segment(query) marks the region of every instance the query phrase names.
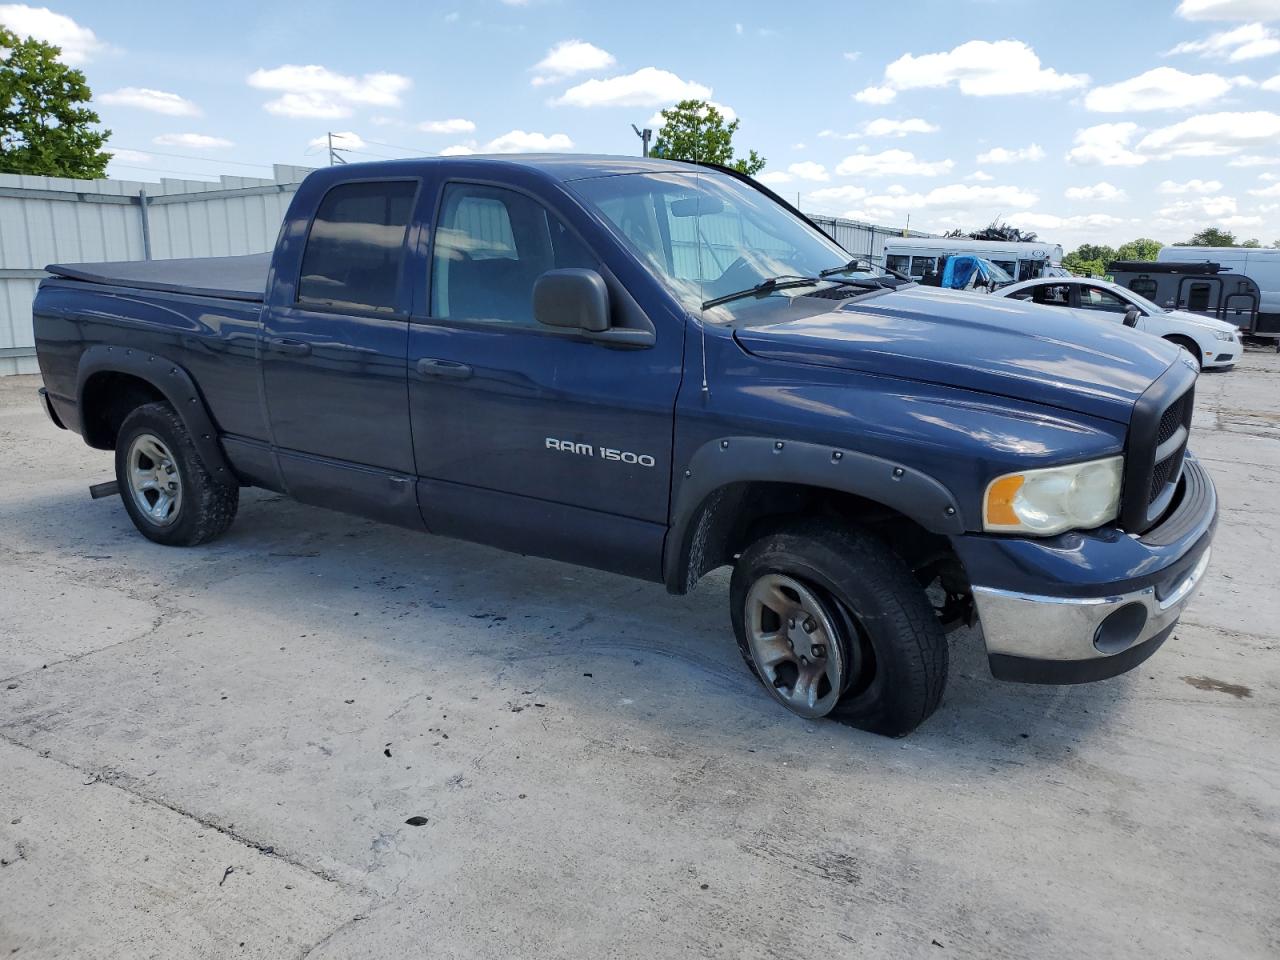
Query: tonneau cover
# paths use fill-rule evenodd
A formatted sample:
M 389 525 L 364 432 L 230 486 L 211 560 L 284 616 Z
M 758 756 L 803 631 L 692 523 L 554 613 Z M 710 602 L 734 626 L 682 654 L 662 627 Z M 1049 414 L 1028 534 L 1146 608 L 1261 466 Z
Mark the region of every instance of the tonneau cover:
M 264 253 L 244 256 L 67 264 L 49 264 L 45 270 L 56 276 L 105 285 L 256 302 L 263 300 L 272 254 Z

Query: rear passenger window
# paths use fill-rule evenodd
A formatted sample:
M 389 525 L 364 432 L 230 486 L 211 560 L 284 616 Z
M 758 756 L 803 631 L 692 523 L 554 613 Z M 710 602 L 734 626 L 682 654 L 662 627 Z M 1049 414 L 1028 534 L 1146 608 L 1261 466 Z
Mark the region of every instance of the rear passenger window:
M 398 285 L 407 225 L 417 185 L 416 181 L 383 181 L 344 184 L 331 189 L 321 201 L 304 249 L 297 298 L 298 304 L 388 312 L 396 312 Z
M 449 184 L 445 190 L 436 231 L 431 270 L 431 315 L 440 318 L 493 321 L 533 326 L 532 293 L 535 280 L 549 270 L 574 267 L 598 270 L 598 261 L 566 226 L 534 199 L 512 190 L 472 184 Z
M 1041 284 L 1033 288 L 1033 303 L 1056 306 L 1070 306 L 1070 284 Z

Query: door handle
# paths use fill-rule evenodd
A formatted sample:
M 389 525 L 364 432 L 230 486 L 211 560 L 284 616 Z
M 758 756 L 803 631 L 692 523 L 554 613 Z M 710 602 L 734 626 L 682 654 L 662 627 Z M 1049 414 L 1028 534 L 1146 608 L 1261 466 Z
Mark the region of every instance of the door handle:
M 311 354 L 312 350 L 310 343 L 290 338 L 277 337 L 269 340 L 271 347 L 278 352 L 295 356 L 307 356 Z
M 461 380 L 470 378 L 474 372 L 469 365 L 455 361 L 433 358 L 422 358 L 417 361 L 416 368 L 419 374 L 426 377 Z

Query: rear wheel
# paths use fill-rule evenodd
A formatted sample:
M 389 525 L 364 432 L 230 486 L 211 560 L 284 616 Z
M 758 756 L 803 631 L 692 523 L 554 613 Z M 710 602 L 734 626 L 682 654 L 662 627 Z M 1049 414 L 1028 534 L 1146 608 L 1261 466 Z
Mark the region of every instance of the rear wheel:
M 138 406 L 125 420 L 117 438 L 115 456 L 116 475 L 121 499 L 134 524 L 143 535 L 160 544 L 186 546 L 201 544 L 222 534 L 233 521 L 238 505 L 238 486 L 217 481 L 206 470 L 183 423 L 169 403 L 158 402 Z
M 799 523 L 761 537 L 743 552 L 734 570 L 731 585 L 731 615 L 741 654 L 772 697 L 786 708 L 805 718 L 829 717 L 886 736 L 903 736 L 921 724 L 939 705 L 947 674 L 947 646 L 943 631 L 925 593 L 903 562 L 882 542 L 866 531 L 811 521 Z

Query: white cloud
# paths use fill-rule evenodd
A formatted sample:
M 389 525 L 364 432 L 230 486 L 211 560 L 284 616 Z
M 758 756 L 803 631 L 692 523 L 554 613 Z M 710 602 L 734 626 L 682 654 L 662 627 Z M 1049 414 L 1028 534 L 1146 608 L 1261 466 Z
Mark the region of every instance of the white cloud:
M 356 105 L 394 107 L 400 105 L 400 97 L 412 84 L 407 76 L 386 72 L 368 73 L 357 77 L 340 74 L 319 65 L 297 65 L 287 64 L 276 68 L 255 70 L 248 78 L 249 85 L 258 89 L 280 92 L 280 96 L 264 104 L 264 109 L 273 114 L 292 117 L 335 118 L 349 116 Z
M 1243 154 L 1230 159 L 1227 165 L 1233 167 L 1251 167 L 1280 165 L 1280 158 L 1249 154 Z
M 1155 130 L 1143 137 L 1136 147 L 1140 151 L 1165 157 L 1180 156 L 1200 157 L 1221 156 L 1239 152 L 1247 146 L 1273 146 L 1280 137 L 1280 115 L 1266 111 L 1248 112 L 1226 112 L 1197 115 L 1175 124 Z
M 462 156 L 474 154 L 476 151 L 474 144 L 456 144 L 445 148 L 439 152 L 439 156 Z
M 476 128 L 476 124 L 468 119 L 456 118 L 441 120 L 425 121 L 417 125 L 418 130 L 429 133 L 466 133 L 473 132 Z
M 1172 180 L 1164 180 L 1156 188 L 1158 193 L 1168 195 L 1179 195 L 1191 193 L 1196 194 L 1205 194 L 1218 193 L 1224 185 L 1219 181 L 1213 180 L 1192 179 L 1184 182 L 1176 182 Z
M 867 196 L 868 192 L 865 188 L 850 185 L 844 186 L 821 188 L 813 191 L 807 195 L 806 201 L 820 205 L 825 204 L 847 204 L 857 202 Z
M 201 111 L 194 103 L 174 93 L 147 88 L 127 87 L 105 93 L 95 99 L 107 105 L 132 107 L 171 116 L 199 116 Z
M 332 144 L 334 148 L 339 149 L 361 150 L 366 146 L 366 142 L 357 133 L 350 131 L 334 132 L 332 136 Z M 307 143 L 309 147 L 317 147 L 328 148 L 330 144 L 328 135 L 315 137 Z
M 1261 89 L 1273 92 L 1280 92 L 1280 74 L 1278 74 L 1261 83 Z
M 1276 183 L 1268 187 L 1248 190 L 1251 195 L 1262 197 L 1280 197 L 1280 183 Z
M 735 110 L 731 107 L 713 100 L 706 99 L 705 102 L 718 111 L 726 123 L 732 123 L 738 116 Z M 645 123 L 656 131 L 662 127 L 664 123 L 661 110 L 654 113 Z
M 135 150 L 121 149 L 113 149 L 111 150 L 112 158 L 112 163 L 147 164 L 152 163 L 154 159 L 151 154 Z
M 564 105 L 583 107 L 655 106 L 671 104 L 684 99 L 708 99 L 712 93 L 712 89 L 696 82 L 686 81 L 668 71 L 652 67 L 644 67 L 632 73 L 603 79 L 592 79 L 568 89 L 553 103 Z
M 1176 12 L 1181 17 L 1188 20 L 1271 20 L 1280 19 L 1280 9 L 1273 0 L 1181 0 Z
M 926 193 L 895 193 L 867 198 L 866 205 L 874 207 L 880 206 L 891 209 L 918 209 L 929 208 L 958 209 L 981 205 L 991 205 L 1002 208 L 1015 207 L 1023 208 L 1032 206 L 1039 200 L 1037 195 L 1022 188 L 1007 186 L 975 186 L 964 184 L 952 184 L 935 188 Z
M 1178 200 L 1158 210 L 1157 215 L 1165 219 L 1174 220 L 1203 219 L 1216 219 L 1236 214 L 1238 210 L 1237 200 L 1229 196 L 1217 196 Z
M 486 152 L 499 153 L 544 152 L 554 152 L 572 150 L 573 141 L 564 133 L 546 134 L 515 129 L 492 140 L 485 147 Z
M 872 85 L 865 88 L 853 94 L 853 98 L 858 102 L 869 104 L 882 105 L 892 102 L 896 97 L 896 91 L 888 86 L 876 86 Z
M 580 73 L 602 70 L 614 65 L 617 61 L 610 53 L 588 42 L 572 39 L 558 43 L 552 47 L 544 58 L 532 68 L 535 74 L 532 80 L 533 85 L 541 85 L 555 82 Z
M 195 149 L 213 149 L 228 148 L 234 145 L 232 141 L 224 138 L 195 133 L 172 133 L 156 136 L 152 142 L 162 146 L 172 146 Z
M 811 161 L 800 161 L 789 165 L 785 171 L 772 171 L 761 174 L 756 178 L 761 182 L 771 186 L 781 186 L 797 180 L 823 182 L 830 180 L 830 176 L 824 165 Z
M 901 120 L 897 120 L 886 118 L 879 118 L 867 122 L 863 127 L 863 134 L 872 137 L 901 137 L 914 133 L 929 133 L 936 132 L 939 128 L 935 125 L 921 118 L 912 118 Z
M 1088 76 L 1065 74 L 1044 66 L 1032 48 L 1023 42 L 1015 40 L 986 41 L 974 40 L 959 45 L 950 51 L 920 55 L 906 54 L 886 66 L 884 77 L 885 86 L 895 91 L 956 86 L 962 94 L 974 96 L 991 96 L 1061 92 L 1087 85 Z
M 1095 184 L 1068 188 L 1064 191 L 1064 196 L 1068 199 L 1075 200 L 1105 202 L 1115 202 L 1127 199 L 1127 195 L 1125 191 L 1106 181 L 1101 181 Z
M 23 4 L 2 4 L 0 8 L 0 23 L 22 38 L 32 37 L 59 47 L 62 51 L 60 59 L 70 65 L 84 64 L 107 45 L 99 40 L 92 29 L 82 26 L 70 17 L 55 12 L 45 7 L 34 7 Z
M 1206 57 L 1220 57 L 1234 63 L 1270 55 L 1280 51 L 1280 35 L 1260 23 L 1249 23 L 1233 29 L 1212 34 L 1203 40 L 1181 42 L 1168 51 L 1166 55 L 1198 53 Z
M 1230 79 L 1212 73 L 1192 74 L 1169 67 L 1157 67 L 1142 74 L 1114 84 L 1096 87 L 1088 92 L 1084 99 L 1086 109 L 1096 112 L 1113 113 L 1156 110 L 1170 110 L 1200 106 L 1217 99 L 1229 91 L 1234 84 Z
M 1133 151 L 1131 144 L 1139 129 L 1136 123 L 1129 122 L 1101 124 L 1077 130 L 1074 139 L 1074 145 L 1067 155 L 1068 162 L 1085 165 L 1096 164 L 1104 166 L 1138 166 L 1146 163 L 1148 158 Z
M 932 162 L 919 160 L 909 151 L 890 149 L 877 154 L 864 153 L 847 156 L 837 166 L 836 173 L 841 176 L 864 176 L 869 177 L 892 176 L 936 176 L 948 172 L 954 165 L 950 159 Z
M 1012 149 L 997 147 L 978 155 L 977 162 L 981 164 L 1006 164 L 1038 161 L 1044 158 L 1045 152 L 1038 144 L 1034 143 L 1024 148 Z
M 861 58 L 861 51 L 847 51 L 843 53 L 843 58 L 847 61 L 854 62 Z
M 1007 218 L 1008 223 L 1016 227 L 1037 230 L 1070 230 L 1088 232 L 1108 229 L 1129 222 L 1125 219 L 1111 215 L 1098 213 L 1069 216 L 1061 216 L 1043 213 L 1015 213 Z
M 964 178 L 967 180 L 971 180 L 977 182 L 990 182 L 996 178 L 982 170 L 978 170 Z

